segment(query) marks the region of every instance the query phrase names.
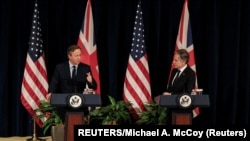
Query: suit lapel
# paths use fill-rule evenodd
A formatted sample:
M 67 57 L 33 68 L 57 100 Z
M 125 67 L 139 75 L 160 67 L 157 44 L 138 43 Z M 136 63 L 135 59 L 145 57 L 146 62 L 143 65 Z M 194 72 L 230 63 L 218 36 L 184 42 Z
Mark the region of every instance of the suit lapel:
M 172 75 L 171 83 L 172 85 L 176 84 L 178 78 L 175 78 L 176 73 L 178 73 L 176 69 L 175 70 Z
M 71 76 L 69 64 L 68 62 L 64 64 L 64 70 L 65 74 L 64 72 L 65 76 L 67 76 L 67 78 L 71 79 Z
M 188 67 L 184 69 L 182 73 L 181 71 L 181 75 L 180 73 L 178 78 L 175 78 L 177 79 L 173 81 L 176 82 L 172 85 L 176 85 L 179 81 L 181 81 L 186 74 L 187 70 L 188 72 Z M 174 77 L 177 72 L 178 71 L 176 71 L 173 76 L 173 80 L 174 78 Z

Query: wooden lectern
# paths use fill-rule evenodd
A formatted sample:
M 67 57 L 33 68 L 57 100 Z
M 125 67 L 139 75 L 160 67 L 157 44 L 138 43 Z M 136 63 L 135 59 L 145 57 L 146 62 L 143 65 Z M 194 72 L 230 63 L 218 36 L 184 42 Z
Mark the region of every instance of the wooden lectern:
M 185 109 L 189 109 L 196 107 L 209 107 L 210 105 L 209 96 L 205 94 L 201 95 L 191 95 L 184 93 L 183 94 L 177 95 L 162 95 L 155 97 L 155 101 L 160 105 L 169 108 L 181 109 L 182 112 L 172 112 L 172 125 L 191 125 L 192 123 L 192 114 L 189 112 L 185 112 Z
M 84 120 L 84 115 L 83 111 L 80 111 L 79 108 L 86 107 L 88 108 L 89 106 L 93 107 L 94 106 L 101 106 L 101 96 L 98 94 L 77 94 L 79 93 L 70 94 L 54 93 L 51 95 L 51 99 L 50 101 L 52 105 L 60 107 L 70 107 L 70 111 L 66 113 L 65 124 L 65 130 L 64 141 L 74 141 L 74 125 L 81 125 L 86 124 Z

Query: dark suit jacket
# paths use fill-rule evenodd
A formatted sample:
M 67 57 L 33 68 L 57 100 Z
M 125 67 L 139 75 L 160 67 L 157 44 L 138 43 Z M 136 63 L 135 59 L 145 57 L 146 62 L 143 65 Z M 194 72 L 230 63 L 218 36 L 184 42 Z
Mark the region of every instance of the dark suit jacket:
M 177 69 L 173 69 L 172 73 L 171 73 L 169 85 L 167 89 L 167 92 L 169 92 L 173 94 L 179 94 L 186 93 L 191 94 L 192 90 L 195 86 L 195 73 L 188 65 L 180 75 L 179 77 L 173 85 L 172 82 L 174 78 L 174 77 L 178 70 Z M 168 108 L 168 110 L 167 124 L 172 124 L 172 113 L 190 113 L 192 116 L 192 107 L 190 108 L 184 109 L 177 107 L 173 108 Z
M 77 68 L 77 77 L 76 81 L 71 79 L 69 63 L 68 61 L 57 65 L 56 67 L 49 86 L 49 93 L 72 93 L 74 92 L 83 93 L 84 89 L 86 85 L 87 84 L 89 88 L 94 89 L 94 91 L 97 87 L 97 84 L 94 78 L 93 79 L 92 83 L 87 82 L 86 77 L 87 76 L 86 73 L 90 72 L 92 76 L 92 73 L 89 65 L 82 63 L 79 64 Z
M 169 92 L 173 94 L 176 94 L 187 93 L 191 94 L 192 90 L 193 88 L 194 90 L 195 84 L 195 73 L 188 65 L 183 72 L 181 74 L 174 84 L 172 84 L 172 82 L 174 78 L 174 77 L 178 70 L 177 69 L 173 69 L 172 73 L 171 73 L 169 85 L 167 89 L 167 92 Z

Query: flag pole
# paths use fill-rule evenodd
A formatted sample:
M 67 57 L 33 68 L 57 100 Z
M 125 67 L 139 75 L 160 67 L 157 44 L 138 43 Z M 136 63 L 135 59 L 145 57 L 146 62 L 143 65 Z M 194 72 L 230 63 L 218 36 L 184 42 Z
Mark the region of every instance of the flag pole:
M 37 138 L 36 131 L 36 123 L 34 117 L 33 119 L 33 134 L 32 138 L 27 139 L 26 141 L 44 141 L 46 140 L 42 139 Z

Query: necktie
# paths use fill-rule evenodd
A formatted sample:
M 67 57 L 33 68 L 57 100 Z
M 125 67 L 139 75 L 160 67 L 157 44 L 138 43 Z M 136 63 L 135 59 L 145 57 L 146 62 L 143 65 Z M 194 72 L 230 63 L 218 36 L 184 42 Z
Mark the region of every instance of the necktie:
M 176 73 L 175 77 L 173 81 L 173 85 L 179 77 L 180 70 L 179 69 Z
M 72 75 L 73 76 L 71 76 L 74 81 L 76 78 L 76 66 L 73 66 Z

